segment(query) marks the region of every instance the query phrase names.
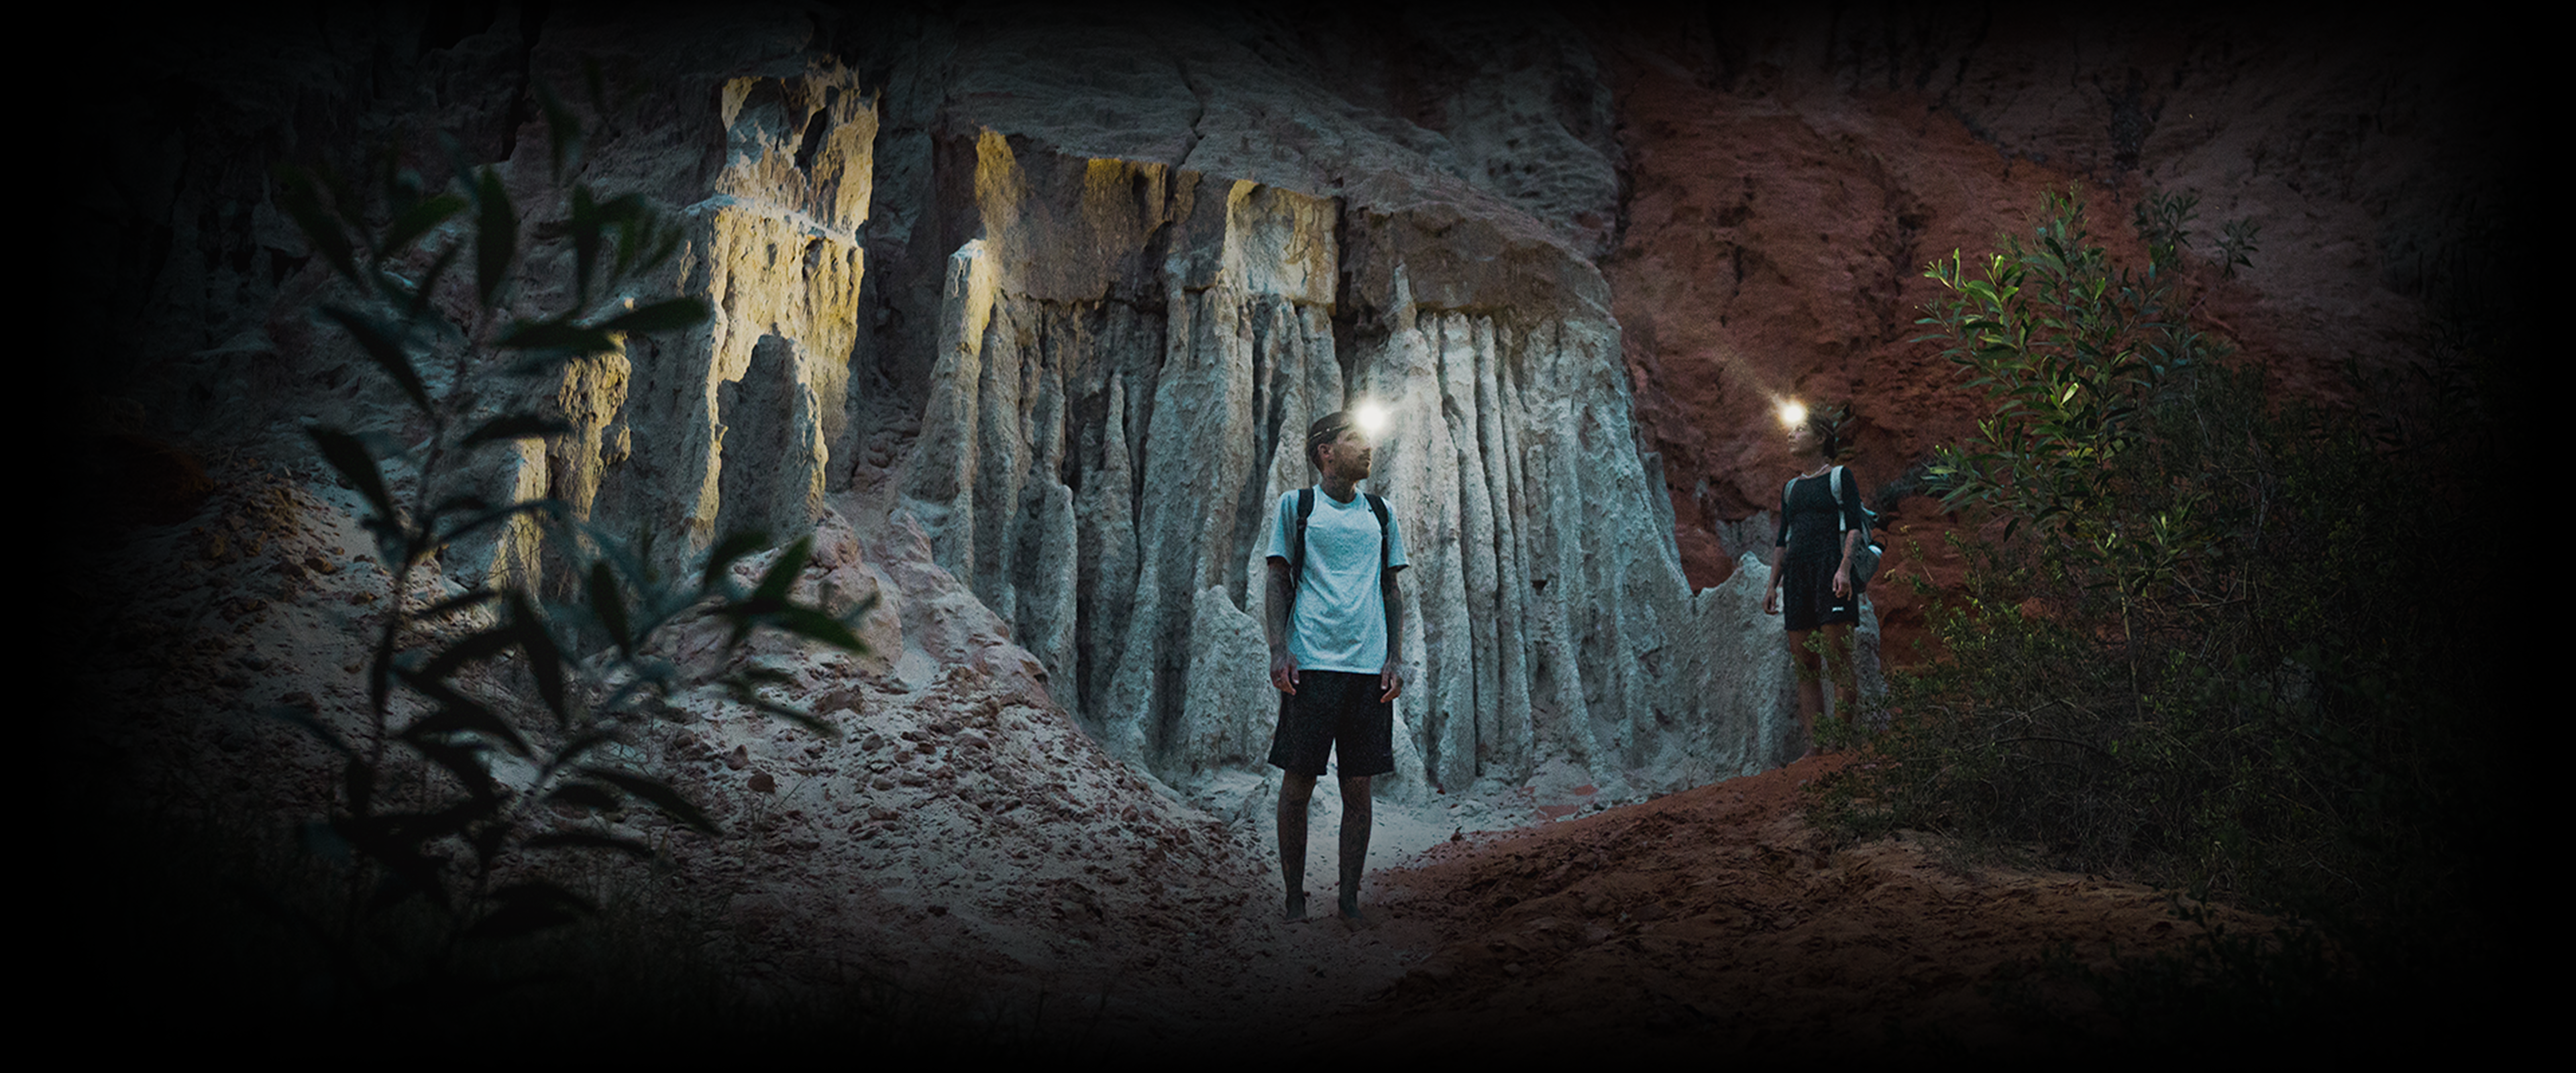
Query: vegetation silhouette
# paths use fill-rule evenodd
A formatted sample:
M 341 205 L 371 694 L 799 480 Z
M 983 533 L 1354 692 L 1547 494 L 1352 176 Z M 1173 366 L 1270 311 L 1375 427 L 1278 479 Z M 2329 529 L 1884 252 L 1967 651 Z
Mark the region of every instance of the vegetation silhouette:
M 719 835 L 708 813 L 654 770 L 635 732 L 655 718 L 681 718 L 670 697 L 710 679 L 668 656 L 670 635 L 704 619 L 723 625 L 725 656 L 768 629 L 853 652 L 864 649 L 847 620 L 793 595 L 809 559 L 810 536 L 783 549 L 748 588 L 734 578 L 735 563 L 770 546 L 758 532 L 724 536 L 685 577 L 669 576 L 646 540 L 620 540 L 555 498 L 515 499 L 478 487 L 476 457 L 572 431 L 565 422 L 477 387 L 495 364 L 522 383 L 557 383 L 574 364 L 622 358 L 627 337 L 689 328 L 709 316 L 697 297 L 647 299 L 683 233 L 641 198 L 571 183 L 557 218 L 537 226 L 569 240 L 572 280 L 559 309 L 529 316 L 514 289 L 530 240 L 496 167 L 469 168 L 451 143 L 452 181 L 433 187 L 385 153 L 372 200 L 328 170 L 281 170 L 285 206 L 311 246 L 340 277 L 340 297 L 318 303 L 318 317 L 347 334 L 431 430 L 418 447 L 394 448 L 342 428 L 308 426 L 314 450 L 362 499 L 390 589 L 366 666 L 365 724 L 347 729 L 300 708 L 275 711 L 321 743 L 341 769 L 334 809 L 302 831 L 337 891 L 326 906 L 294 895 L 262 899 L 326 954 L 329 1009 L 367 1022 L 460 1011 L 538 979 L 487 951 L 592 917 L 600 907 L 569 877 L 603 855 L 652 862 L 673 830 Z M 539 541 L 549 564 L 569 564 L 552 594 L 528 568 L 451 595 L 434 578 L 441 551 L 515 528 Z M 755 665 L 713 676 L 737 701 L 828 736 L 833 726 L 761 693 L 784 673 Z M 541 86 L 554 188 L 563 190 L 583 147 L 583 123 Z M 445 363 L 443 386 L 423 374 L 423 360 Z
M 1935 459 L 1933 485 L 1973 526 L 1954 538 L 1969 566 L 1962 588 L 1935 607 L 1939 659 L 1893 678 L 1871 763 L 1824 789 L 1822 816 L 1849 838 L 1906 828 L 1939 831 L 2024 862 L 2124 875 L 2289 916 L 2293 924 L 2269 937 L 2206 932 L 2179 956 L 2128 960 L 2111 976 L 2057 967 L 2092 987 L 2126 1041 L 2198 1052 L 2297 1027 L 2295 1038 L 2377 1039 L 2403 1024 L 2434 1034 L 2468 1016 L 2465 999 L 2438 992 L 2493 959 L 2489 855 L 2510 823 L 2489 750 L 2471 728 L 2501 665 L 2475 602 L 2425 599 L 2428 586 L 2479 593 L 2486 571 L 2461 569 L 2458 533 L 2509 531 L 2509 498 L 2490 485 L 2502 459 L 2474 349 L 2435 354 L 2399 374 L 2347 373 L 2356 408 L 2269 399 L 2263 374 L 2192 323 L 2204 280 L 2186 263 L 2191 197 L 2148 193 L 2135 214 L 2149 264 L 2119 267 L 2090 233 L 2080 193 L 2046 197 L 2035 224 L 1983 258 L 1936 261 L 1926 271 L 1945 291 L 1918 322 L 1987 403 L 1974 434 Z M 2251 264 L 2253 227 L 2232 223 L 2219 247 L 2223 270 Z

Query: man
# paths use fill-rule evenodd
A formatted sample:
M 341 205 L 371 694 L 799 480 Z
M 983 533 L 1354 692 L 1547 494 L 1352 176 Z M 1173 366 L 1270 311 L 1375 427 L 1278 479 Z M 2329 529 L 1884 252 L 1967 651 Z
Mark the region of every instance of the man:
M 1286 892 L 1285 918 L 1294 921 L 1306 917 L 1304 878 L 1309 799 L 1329 753 L 1336 759 L 1343 807 L 1340 841 L 1340 916 L 1353 927 L 1366 924 L 1357 902 L 1372 821 L 1371 777 L 1392 772 L 1392 701 L 1404 687 L 1399 652 L 1403 607 L 1395 576 L 1406 564 L 1398 528 L 1381 498 L 1360 495 L 1355 486 L 1369 476 L 1373 445 L 1351 413 L 1339 410 L 1311 424 L 1305 450 L 1322 477 L 1314 489 L 1285 493 L 1279 502 L 1268 566 L 1266 625 L 1273 685 L 1284 694 L 1269 763 L 1285 771 L 1275 817 Z

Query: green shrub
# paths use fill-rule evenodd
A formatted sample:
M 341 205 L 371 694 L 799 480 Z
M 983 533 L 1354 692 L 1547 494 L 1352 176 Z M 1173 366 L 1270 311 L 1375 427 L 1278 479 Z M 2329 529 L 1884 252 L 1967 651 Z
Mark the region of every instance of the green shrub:
M 602 856 L 655 860 L 659 850 L 619 821 L 647 811 L 706 835 L 718 830 L 702 809 L 644 765 L 635 730 L 670 707 L 656 702 L 706 677 L 673 663 L 656 640 L 690 622 L 712 618 L 729 626 L 728 652 L 758 629 L 777 629 L 852 651 L 860 644 L 846 622 L 791 597 L 809 556 L 806 540 L 786 548 L 747 592 L 732 579 L 732 564 L 768 545 L 760 534 L 728 535 L 686 579 L 665 576 L 649 552 L 585 524 L 557 500 L 491 501 L 475 477 L 474 457 L 569 431 L 561 422 L 505 404 L 527 392 L 492 391 L 496 375 L 547 383 L 571 364 L 622 350 L 625 336 L 690 327 L 708 314 L 695 297 L 656 297 L 655 269 L 675 251 L 680 231 L 639 198 L 572 185 L 554 221 L 574 254 L 560 309 L 537 313 L 511 289 L 523 256 L 519 214 L 495 169 L 462 166 L 442 190 L 387 161 L 372 199 L 327 173 L 285 172 L 285 205 L 345 287 L 316 312 L 355 341 L 431 431 L 419 447 L 395 450 L 336 427 L 307 428 L 319 455 L 363 498 L 389 582 L 384 619 L 369 647 L 365 725 L 341 728 L 308 712 L 281 711 L 338 757 L 338 802 L 329 816 L 306 826 L 305 844 L 335 866 L 317 874 L 331 897 L 284 891 L 266 902 L 325 953 L 330 1007 L 364 1016 L 459 1009 L 514 986 L 527 960 L 493 953 L 596 912 L 582 881 Z M 414 590 L 444 550 L 478 534 L 534 522 L 570 581 L 552 601 L 523 576 L 430 602 Z M 780 673 L 752 668 L 721 679 L 739 700 L 829 734 L 831 727 L 757 693 Z M 543 93 L 558 187 L 581 145 L 581 123 Z
M 1890 683 L 1894 729 L 1873 742 L 1882 762 L 1830 789 L 1826 812 L 1853 835 L 1901 827 L 1937 830 L 2048 865 L 2119 874 L 2297 915 L 2376 972 L 2481 954 L 2483 857 L 2505 818 L 2471 723 L 2502 666 L 2479 606 L 2450 596 L 2483 580 L 2458 552 L 2462 534 L 2508 533 L 2495 440 L 2482 430 L 2472 355 L 2449 355 L 2392 378 L 2352 374 L 2353 410 L 2268 398 L 2261 368 L 2229 364 L 2225 348 L 2190 325 L 2184 199 L 2154 197 L 2137 215 L 2152 261 L 2143 271 L 2118 268 L 2087 233 L 2080 199 L 2048 198 L 2038 225 L 1968 271 L 1961 257 L 1930 266 L 1947 293 L 1920 321 L 1990 407 L 1968 443 L 1942 453 L 1932 469 L 1949 502 L 1971 522 L 1965 581 L 1932 618 L 1944 658 Z M 2236 226 L 2221 254 L 2241 264 L 2252 229 Z M 2165 975 L 2178 981 L 2224 965 L 2205 956 Z

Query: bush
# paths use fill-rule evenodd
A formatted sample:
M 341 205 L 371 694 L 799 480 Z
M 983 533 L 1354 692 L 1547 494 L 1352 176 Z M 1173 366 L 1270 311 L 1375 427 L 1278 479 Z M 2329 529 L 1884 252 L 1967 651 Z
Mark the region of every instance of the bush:
M 655 642 L 690 622 L 713 618 L 728 626 L 730 651 L 757 629 L 778 629 L 849 650 L 860 646 L 846 622 L 791 597 L 809 555 L 805 540 L 788 547 L 747 591 L 732 579 L 732 564 L 768 544 L 760 534 L 728 535 L 687 578 L 665 576 L 648 551 L 589 526 L 561 501 L 493 499 L 472 459 L 570 431 L 562 422 L 506 401 L 529 392 L 491 391 L 494 371 L 544 384 L 571 365 L 622 351 L 625 336 L 689 327 L 708 315 L 697 298 L 655 296 L 654 270 L 675 251 L 679 231 L 639 198 L 572 185 L 554 222 L 574 254 L 561 309 L 533 314 L 511 289 L 523 256 L 519 214 L 495 169 L 464 167 L 441 189 L 387 160 L 373 198 L 325 173 L 285 172 L 285 205 L 344 288 L 317 313 L 353 339 L 431 431 L 421 446 L 396 450 L 349 431 L 317 425 L 306 430 L 320 455 L 363 499 L 389 583 L 386 615 L 371 639 L 365 725 L 344 728 L 307 711 L 282 710 L 338 758 L 338 800 L 330 815 L 305 827 L 305 844 L 334 866 L 317 874 L 328 895 L 284 891 L 267 903 L 325 953 L 330 1007 L 362 1018 L 458 1010 L 522 982 L 495 943 L 524 942 L 598 910 L 566 873 L 589 873 L 601 855 L 651 861 L 659 854 L 638 814 L 655 812 L 681 829 L 718 833 L 705 812 L 648 768 L 634 731 L 670 707 L 656 702 L 703 678 L 674 663 Z M 420 581 L 450 546 L 510 526 L 539 535 L 569 581 L 551 601 L 524 571 L 445 599 Z M 581 123 L 542 92 L 558 186 L 581 146 Z M 830 734 L 830 726 L 760 696 L 757 687 L 784 675 L 754 668 L 724 678 L 738 700 Z
M 1920 322 L 1990 405 L 1973 438 L 1935 460 L 1938 484 L 1983 536 L 1961 540 L 1971 570 L 1933 617 L 1946 658 L 1890 682 L 1895 728 L 1872 745 L 1883 762 L 1832 789 L 1827 812 L 1853 835 L 1902 827 L 1938 830 L 2059 867 L 2112 872 L 2299 916 L 2380 975 L 2482 955 L 2485 855 L 2507 818 L 2470 729 L 2502 662 L 2481 619 L 2493 610 L 2430 594 L 2496 591 L 2459 552 L 2461 534 L 2505 533 L 2504 496 L 2478 475 L 2500 471 L 2498 444 L 2481 418 L 2475 354 L 2449 354 L 2393 378 L 2353 373 L 2354 411 L 2267 398 L 2261 369 L 2228 363 L 2226 348 L 2188 323 L 2187 199 L 2153 197 L 2137 216 L 2152 262 L 2142 270 L 2119 269 L 2089 236 L 2080 199 L 2050 196 L 2036 226 L 1969 270 L 1958 256 L 1927 271 L 1949 292 Z M 2250 229 L 2235 226 L 2223 252 L 2232 268 L 2250 248 Z

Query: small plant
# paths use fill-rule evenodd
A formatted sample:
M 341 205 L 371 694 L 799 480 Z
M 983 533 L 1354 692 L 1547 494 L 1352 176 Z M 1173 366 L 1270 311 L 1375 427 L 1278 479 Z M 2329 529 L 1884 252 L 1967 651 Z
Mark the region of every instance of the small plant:
M 2170 273 L 2180 269 L 2189 238 L 2189 225 L 2197 209 L 2198 195 L 2191 193 L 2149 191 L 2134 207 L 2134 228 L 2148 249 L 2151 262 L 2159 273 Z
M 845 621 L 792 597 L 808 558 L 808 540 L 788 546 L 747 591 L 733 579 L 733 564 L 768 545 L 757 533 L 726 536 L 684 582 L 663 575 L 649 553 L 584 524 L 556 500 L 494 502 L 468 474 L 467 458 L 567 431 L 562 421 L 490 401 L 475 389 L 484 368 L 503 360 L 510 378 L 559 378 L 569 364 L 620 351 L 626 335 L 687 328 L 708 316 L 697 298 L 636 299 L 677 246 L 679 231 L 637 197 L 572 186 L 556 226 L 570 240 L 573 278 L 561 310 L 527 316 L 511 288 L 523 253 L 519 214 L 495 169 L 457 167 L 453 182 L 438 190 L 388 159 L 372 203 L 329 173 L 284 172 L 285 203 L 308 240 L 347 286 L 344 298 L 320 305 L 319 316 L 348 334 L 431 430 L 416 449 L 387 449 L 337 427 L 307 429 L 320 456 L 362 497 L 392 591 L 367 664 L 367 723 L 350 733 L 309 713 L 285 712 L 340 759 L 338 802 L 330 817 L 308 826 L 307 844 L 347 866 L 338 909 L 297 919 L 328 951 L 339 1006 L 382 1004 L 397 996 L 447 1006 L 501 985 L 463 971 L 476 946 L 559 927 L 595 908 L 542 863 L 602 854 L 653 860 L 656 847 L 616 821 L 637 806 L 706 835 L 718 827 L 699 806 L 639 764 L 632 731 L 689 679 L 656 645 L 675 628 L 708 617 L 727 625 L 727 652 L 761 629 L 776 629 L 851 651 L 861 645 Z M 534 524 L 571 568 L 567 596 L 549 602 L 525 576 L 430 601 L 414 593 L 442 550 L 499 526 Z M 758 694 L 780 673 L 754 668 L 723 680 L 736 699 L 829 735 L 832 727 Z M 557 187 L 580 153 L 581 123 L 542 91 Z M 423 359 L 445 364 L 443 385 L 422 375 Z
M 1950 359 L 1991 405 L 1968 444 L 1941 448 L 1929 473 L 1950 509 L 1974 507 L 2003 517 L 2007 541 L 2024 524 L 2038 529 L 2041 546 L 2075 559 L 2126 594 L 2170 578 L 2182 561 L 2203 550 L 2207 529 L 2192 524 L 2195 495 L 2140 497 L 2121 485 L 2123 457 L 2144 439 L 2143 407 L 2178 376 L 2225 355 L 2226 348 L 2192 328 L 2183 316 L 2173 266 L 2194 198 L 2142 203 L 2138 211 L 2157 265 L 2141 275 L 2114 269 L 2104 248 L 2092 243 L 2081 201 L 2072 193 L 2047 195 L 2041 221 L 2028 239 L 2013 235 L 1971 275 L 1959 254 L 1925 272 L 1951 293 L 1917 321 Z
M 2225 223 L 2219 247 L 2222 276 L 2233 279 L 2239 266 L 2251 267 L 2251 255 L 2260 251 L 2257 242 L 2261 226 L 2248 219 L 2241 219 Z

